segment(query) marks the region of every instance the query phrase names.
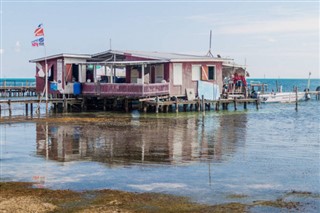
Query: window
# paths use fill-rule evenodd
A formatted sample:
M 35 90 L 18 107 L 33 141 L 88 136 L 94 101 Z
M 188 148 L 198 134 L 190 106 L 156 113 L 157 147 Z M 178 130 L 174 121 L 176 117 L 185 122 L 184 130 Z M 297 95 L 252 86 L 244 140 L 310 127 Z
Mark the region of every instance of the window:
M 182 64 L 174 63 L 173 66 L 173 84 L 176 85 L 182 85 Z
M 79 65 L 73 64 L 72 65 L 72 81 L 74 82 L 78 82 L 79 80 Z
M 195 81 L 200 80 L 201 78 L 201 65 L 192 65 L 192 80 Z
M 161 83 L 164 78 L 164 69 L 163 64 L 159 64 L 161 65 L 156 65 L 155 68 L 155 83 Z
M 54 65 L 52 65 L 49 70 L 48 73 L 48 81 L 54 81 Z
M 215 66 L 208 66 L 208 80 L 215 80 L 216 79 Z

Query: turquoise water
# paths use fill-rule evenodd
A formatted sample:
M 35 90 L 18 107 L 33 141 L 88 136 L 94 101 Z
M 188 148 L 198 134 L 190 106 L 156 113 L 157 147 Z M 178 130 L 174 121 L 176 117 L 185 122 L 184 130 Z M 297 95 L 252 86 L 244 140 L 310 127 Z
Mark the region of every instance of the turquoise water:
M 36 187 L 46 187 L 54 189 L 65 189 L 82 190 L 107 188 L 138 192 L 160 192 L 190 197 L 193 201 L 210 204 L 232 202 L 250 203 L 256 200 L 275 200 L 281 198 L 288 201 L 292 200 L 301 202 L 303 212 L 320 212 L 320 101 L 313 100 L 299 102 L 298 112 L 295 108 L 295 104 L 262 104 L 258 111 L 254 105 L 249 105 L 246 111 L 240 105 L 237 111 L 210 111 L 205 114 L 192 112 L 174 113 L 144 114 L 137 111 L 130 113 L 115 113 L 107 112 L 68 114 L 74 117 L 118 118 L 122 120 L 112 122 L 80 123 L 15 123 L 11 124 L 1 123 L 1 179 L 11 181 L 37 181 Z M 312 193 L 312 196 L 291 195 L 292 191 Z M 233 198 L 229 195 L 245 195 L 245 198 Z M 306 80 L 301 80 L 300 84 L 302 89 Z M 315 88 L 318 82 L 311 84 Z
M 4 85 L 9 86 L 35 86 L 35 78 L 0 78 L 0 86 L 6 86 Z

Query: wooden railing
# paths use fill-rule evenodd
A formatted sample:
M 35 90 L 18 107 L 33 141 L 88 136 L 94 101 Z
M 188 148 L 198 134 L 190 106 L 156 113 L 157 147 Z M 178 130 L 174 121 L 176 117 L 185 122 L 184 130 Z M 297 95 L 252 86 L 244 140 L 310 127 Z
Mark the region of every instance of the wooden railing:
M 115 84 L 109 83 L 83 83 L 82 86 L 82 94 L 88 96 L 117 96 L 140 97 L 151 96 L 164 95 L 169 94 L 169 83 L 163 83 L 147 84 L 113 83 Z

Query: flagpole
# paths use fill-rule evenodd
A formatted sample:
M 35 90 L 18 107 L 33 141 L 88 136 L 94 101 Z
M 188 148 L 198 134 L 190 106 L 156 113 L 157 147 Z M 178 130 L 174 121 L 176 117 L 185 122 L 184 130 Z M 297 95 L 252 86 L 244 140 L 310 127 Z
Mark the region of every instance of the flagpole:
M 44 42 L 42 43 L 44 43 L 43 47 L 44 45 L 45 61 L 45 93 L 46 109 L 46 116 L 48 113 L 48 69 L 47 56 L 46 51 L 45 36 L 43 32 L 43 38 Z M 43 23 L 41 27 L 44 28 Z
M 46 116 L 48 113 L 48 66 L 47 61 L 46 50 L 46 46 L 44 42 L 45 59 L 45 86 L 46 90 L 45 88 L 46 94 L 45 92 L 46 97 L 45 95 L 46 105 Z

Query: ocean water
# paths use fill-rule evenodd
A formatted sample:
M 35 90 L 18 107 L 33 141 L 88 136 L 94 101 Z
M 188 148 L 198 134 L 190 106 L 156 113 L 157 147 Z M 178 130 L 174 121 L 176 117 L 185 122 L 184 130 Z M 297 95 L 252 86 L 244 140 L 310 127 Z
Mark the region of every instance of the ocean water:
M 93 113 L 70 113 L 62 116 L 87 119 L 96 119 L 96 122 L 87 123 L 80 120 L 76 122 L 50 123 L 41 122 L 11 123 L 1 122 L 1 156 L 1 181 L 35 181 L 37 187 L 45 187 L 55 189 L 70 189 L 74 190 L 103 189 L 107 188 L 138 192 L 157 192 L 185 196 L 196 202 L 211 204 L 233 202 L 251 203 L 256 200 L 274 200 L 279 199 L 298 201 L 303 205 L 303 212 L 320 212 L 320 101 L 314 99 L 300 102 L 297 112 L 294 104 L 264 104 L 257 110 L 254 105 L 249 105 L 246 111 L 239 105 L 237 112 L 231 108 L 226 111 L 210 111 L 205 114 L 193 112 L 146 114 L 135 111 L 128 113 L 97 112 Z M 306 79 L 300 80 L 284 80 L 282 88 L 292 88 L 297 85 L 302 91 L 307 83 Z M 315 89 L 320 83 L 319 79 L 311 81 L 311 90 Z M 301 192 L 298 196 L 291 192 Z
M 35 78 L 0 78 L 0 86 L 35 86 Z

